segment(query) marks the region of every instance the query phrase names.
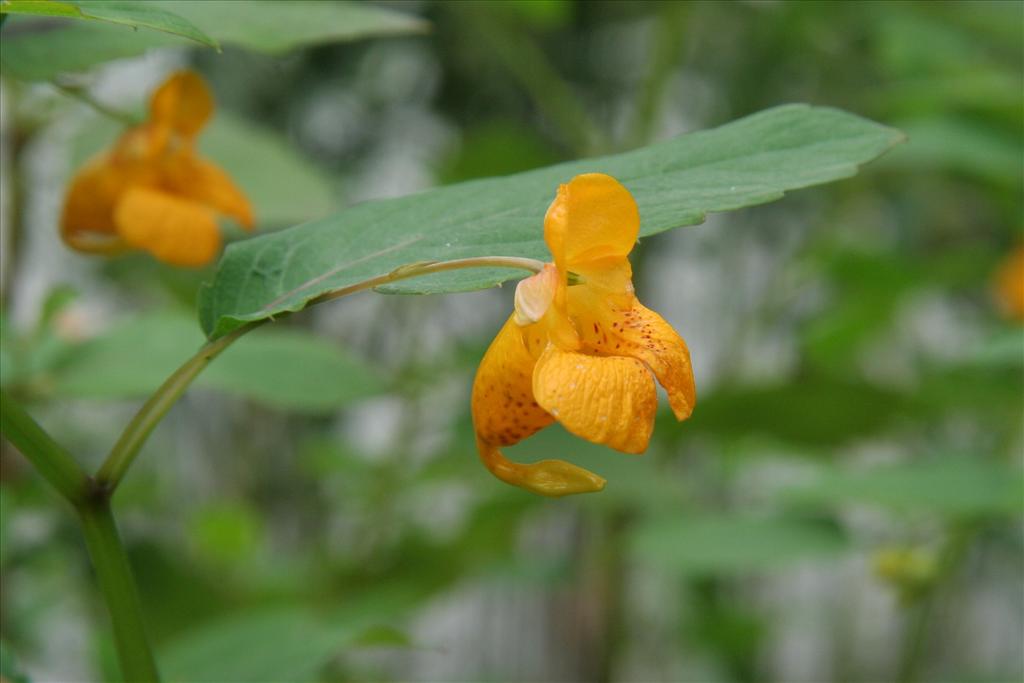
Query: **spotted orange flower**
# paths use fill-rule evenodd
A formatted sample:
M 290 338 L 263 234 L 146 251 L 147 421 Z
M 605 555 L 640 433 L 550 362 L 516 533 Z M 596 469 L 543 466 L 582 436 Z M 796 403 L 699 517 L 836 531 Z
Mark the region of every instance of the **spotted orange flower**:
M 1016 248 L 1000 266 L 996 273 L 994 281 L 994 291 L 998 302 L 1006 317 L 1018 322 L 1024 322 L 1024 244 Z
M 666 389 L 672 410 L 679 421 L 689 417 L 697 400 L 687 344 L 661 316 L 641 305 L 634 294 L 628 257 L 639 235 L 639 208 L 625 186 L 605 174 L 584 174 L 561 186 L 543 221 L 545 240 L 555 260 L 540 273 L 518 283 L 514 311 L 486 352 L 478 370 L 472 391 L 472 409 L 477 445 L 482 461 L 498 479 L 540 494 L 552 497 L 603 490 L 606 480 L 566 461 L 546 460 L 526 465 L 508 461 L 499 448 L 512 445 L 557 421 L 575 435 L 629 454 L 645 451 L 652 433 L 657 403 L 655 379 Z
M 95 157 L 75 175 L 66 197 L 61 220 L 61 236 L 70 247 L 83 252 L 112 254 L 131 249 L 143 249 L 165 263 L 180 266 L 200 266 L 212 261 L 220 250 L 221 238 L 217 223 L 218 213 L 236 219 L 245 229 L 252 229 L 254 220 L 250 202 L 224 171 L 195 152 L 196 137 L 214 112 L 213 98 L 203 79 L 194 72 L 183 71 L 173 74 L 151 97 L 148 120 L 124 132 L 112 149 Z

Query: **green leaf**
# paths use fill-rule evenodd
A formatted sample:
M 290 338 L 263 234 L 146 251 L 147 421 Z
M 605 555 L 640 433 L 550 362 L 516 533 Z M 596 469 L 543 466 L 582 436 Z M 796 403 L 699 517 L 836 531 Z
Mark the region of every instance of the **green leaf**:
M 701 222 L 708 212 L 725 211 L 772 201 L 788 191 L 854 175 L 858 164 L 868 162 L 903 140 L 900 132 L 835 109 L 787 104 L 726 125 L 615 156 L 571 162 L 507 177 L 473 181 L 397 199 L 363 203 L 329 218 L 232 245 L 222 259 L 214 281 L 201 295 L 200 314 L 204 330 L 213 338 L 224 334 L 246 322 L 300 309 L 321 294 L 377 276 L 412 262 L 493 255 L 549 258 L 542 239 L 542 217 L 559 184 L 585 172 L 603 172 L 615 176 L 629 188 L 640 206 L 642 236 Z M 485 288 L 515 277 L 518 272 L 507 269 L 476 269 L 455 271 L 390 285 L 384 291 L 410 293 L 441 293 Z
M 379 377 L 364 364 L 343 353 L 336 344 L 307 332 L 281 329 L 256 331 L 250 339 L 243 339 L 224 352 L 224 356 L 210 366 L 198 380 L 198 384 L 255 400 L 277 408 L 313 413 L 329 412 L 352 402 L 381 392 L 384 387 Z
M 368 629 L 381 627 L 405 614 L 423 599 L 422 590 L 393 582 L 380 590 L 364 590 L 344 596 L 342 607 L 334 607 L 325 599 L 319 611 L 297 604 L 246 611 L 203 623 L 170 643 L 160 651 L 159 662 L 167 680 L 199 682 L 287 681 L 292 682 L 319 680 L 317 674 L 341 649 L 355 646 Z
M 105 1 L 76 0 L 1 0 L 0 13 L 66 17 L 107 22 L 136 28 L 143 27 L 186 38 L 193 41 L 219 49 L 217 41 L 210 37 L 191 22 L 170 9 L 164 9 L 151 2 L 140 2 L 127 0 Z M 171 8 L 177 9 L 179 5 L 174 3 Z
M 812 483 L 789 490 L 783 495 L 792 502 L 830 506 L 853 503 L 883 507 L 900 511 L 930 511 L 960 516 L 1006 514 L 1024 510 L 1024 474 L 1017 468 L 992 460 L 975 457 L 941 457 L 915 460 L 907 463 L 877 467 L 862 472 L 845 468 L 827 469 Z
M 207 1 L 200 2 L 136 3 L 157 12 L 164 8 L 201 26 L 220 43 L 273 54 L 278 54 L 304 46 L 426 31 L 428 25 L 418 18 L 380 7 L 344 2 Z M 145 29 L 130 31 L 97 22 L 74 22 L 56 26 L 39 25 L 26 17 L 10 20 L 4 28 L 3 49 L 0 59 L 4 73 L 25 80 L 51 80 L 63 73 L 83 71 L 110 60 L 141 55 L 151 49 L 191 44 L 184 37 Z
M 326 412 L 382 390 L 382 381 L 363 364 L 345 354 L 335 344 L 311 334 L 293 329 L 263 329 L 255 332 L 230 347 L 199 376 L 197 385 L 252 399 L 276 408 L 314 413 Z M 122 322 L 70 352 L 66 361 L 53 371 L 52 386 L 57 394 L 85 398 L 114 399 L 147 397 L 183 362 L 201 346 L 204 340 L 191 318 L 178 314 L 156 314 Z
M 656 518 L 641 524 L 633 533 L 630 544 L 636 558 L 656 567 L 684 574 L 712 574 L 775 569 L 803 559 L 835 556 L 847 548 L 846 539 L 834 525 L 797 519 L 738 516 L 716 516 L 680 517 L 676 515 Z
M 350 41 L 379 36 L 426 32 L 430 24 L 421 19 L 401 12 L 367 4 L 352 2 L 290 1 L 272 2 L 264 0 L 211 0 L 184 2 L 173 0 L 156 4 L 171 8 L 199 25 L 208 26 L 219 40 L 255 51 L 271 54 L 281 54 L 300 47 L 319 44 Z
M 307 681 L 315 679 L 318 672 L 354 635 L 352 627 L 345 623 L 334 624 L 319 618 L 310 610 L 300 607 L 281 607 L 246 613 L 224 618 L 191 631 L 172 643 L 161 652 L 161 668 L 168 680 L 200 682 L 285 681 Z
M 145 30 L 130 31 L 117 26 L 76 22 L 63 26 L 35 26 L 29 22 L 12 19 L 4 26 L 3 48 L 0 52 L 0 69 L 5 75 L 28 81 L 53 80 L 63 73 L 84 71 L 92 67 L 112 60 L 140 55 L 153 48 L 169 46 L 183 46 L 187 42 L 167 34 Z

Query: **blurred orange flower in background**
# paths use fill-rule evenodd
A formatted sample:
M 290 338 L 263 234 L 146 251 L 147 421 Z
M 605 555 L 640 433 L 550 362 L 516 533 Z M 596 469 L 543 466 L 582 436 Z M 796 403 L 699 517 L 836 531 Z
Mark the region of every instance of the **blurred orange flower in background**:
M 640 220 L 637 205 L 627 189 L 611 176 L 596 173 L 578 176 L 560 188 L 544 219 L 545 240 L 555 259 L 539 273 L 518 283 L 514 311 L 483 357 L 473 385 L 472 411 L 478 449 L 483 462 L 499 479 L 542 495 L 557 496 L 602 490 L 605 479 L 567 462 L 551 459 L 527 465 L 507 461 L 498 448 L 514 444 L 558 420 L 572 434 L 626 453 L 640 453 L 646 450 L 652 432 L 657 405 L 655 377 L 665 389 L 677 420 L 689 418 L 697 399 L 687 344 L 662 317 L 640 304 L 633 292 L 631 268 L 627 256 L 638 239 Z
M 151 97 L 148 120 L 126 131 L 111 149 L 91 160 L 75 175 L 65 200 L 61 221 L 61 237 L 71 247 L 82 252 L 112 254 L 135 248 L 147 251 L 160 261 L 177 266 L 202 266 L 215 259 L 221 247 L 221 236 L 217 224 L 217 213 L 234 218 L 249 231 L 255 222 L 249 201 L 223 170 L 198 155 L 194 149 L 197 136 L 215 111 L 210 89 L 196 72 L 180 71 L 169 77 Z
M 1024 243 L 1015 249 L 1002 263 L 996 272 L 994 284 L 995 288 L 995 295 L 1001 308 L 1007 317 L 1019 322 L 1024 322 Z

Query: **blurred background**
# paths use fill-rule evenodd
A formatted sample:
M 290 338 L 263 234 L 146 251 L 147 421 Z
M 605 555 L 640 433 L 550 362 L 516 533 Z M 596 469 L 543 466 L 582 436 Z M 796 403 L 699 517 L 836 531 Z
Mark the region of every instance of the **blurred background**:
M 905 130 L 910 140 L 853 178 L 644 240 L 632 255 L 639 297 L 681 331 L 692 352 L 700 399 L 692 420 L 676 425 L 664 404 L 650 449 L 641 459 L 593 446 L 552 427 L 510 450 L 515 460 L 564 456 L 608 478 L 604 493 L 559 500 L 537 498 L 496 481 L 477 460 L 468 412 L 474 368 L 511 308 L 512 288 L 431 298 L 359 294 L 291 317 L 242 340 L 211 367 L 155 432 L 114 500 L 164 674 L 178 681 L 658 681 L 731 682 L 1018 681 L 1024 678 L 1024 485 L 1024 338 L 997 275 L 1022 241 L 1024 6 L 1020 2 L 504 2 L 397 2 L 362 5 L 391 13 L 375 30 L 330 33 L 353 7 L 338 3 L 227 3 L 270 22 L 264 41 L 225 38 L 221 53 L 150 31 L 14 17 L 4 24 L 2 53 L 3 383 L 61 441 L 94 468 L 147 394 L 203 341 L 193 312 L 197 289 L 214 271 L 175 270 L 140 254 L 106 260 L 70 252 L 56 231 L 64 189 L 75 168 L 115 139 L 120 126 L 81 99 L 135 112 L 167 74 L 186 65 L 204 74 L 215 92 L 219 109 L 200 146 L 250 194 L 263 233 L 313 219 L 360 201 L 634 148 L 792 101 L 835 106 Z M 118 676 L 110 631 L 74 517 L 6 441 L 0 462 L 0 615 L 3 681 L 94 681 Z M 205 19 L 194 3 L 170 3 L 212 35 L 235 25 L 228 17 Z M 103 56 L 75 52 L 88 31 L 110 33 Z M 315 27 L 289 43 L 290 16 L 304 15 Z

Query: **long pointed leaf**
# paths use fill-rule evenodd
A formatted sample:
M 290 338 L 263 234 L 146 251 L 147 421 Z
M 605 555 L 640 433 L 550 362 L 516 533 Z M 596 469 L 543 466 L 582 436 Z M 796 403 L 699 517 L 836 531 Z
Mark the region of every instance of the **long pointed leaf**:
M 706 214 L 756 205 L 780 198 L 787 191 L 854 175 L 858 165 L 874 159 L 904 139 L 901 132 L 838 110 L 798 104 L 773 108 L 723 126 L 618 155 L 570 162 L 507 177 L 467 182 L 401 198 L 363 203 L 328 218 L 231 245 L 220 263 L 214 281 L 204 289 L 200 301 L 200 316 L 204 331 L 213 339 L 245 323 L 301 309 L 312 299 L 413 262 L 499 255 L 549 259 L 542 238 L 542 219 L 558 185 L 585 171 L 614 175 L 633 193 L 641 209 L 641 236 L 702 222 Z M 508 269 L 474 269 L 449 272 L 391 284 L 385 291 L 407 293 L 438 293 L 473 290 L 495 285 L 522 274 Z

